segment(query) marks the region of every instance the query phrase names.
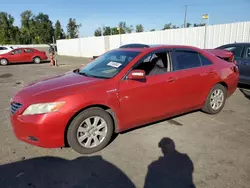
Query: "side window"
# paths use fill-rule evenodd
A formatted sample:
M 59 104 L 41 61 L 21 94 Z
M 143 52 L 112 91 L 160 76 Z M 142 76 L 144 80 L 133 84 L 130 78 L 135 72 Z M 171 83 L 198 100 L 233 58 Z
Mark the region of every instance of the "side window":
M 169 52 L 165 51 L 164 52 L 160 52 L 152 53 L 148 55 L 142 59 L 141 58 L 140 63 L 133 69 L 138 69 L 143 70 L 145 71 L 147 76 L 149 76 L 163 74 L 169 71 L 170 69 L 170 63 Z
M 30 53 L 34 51 L 30 49 L 29 49 L 24 49 L 25 54 L 26 53 Z
M 200 54 L 199 53 L 201 61 L 201 62 L 203 66 L 212 65 L 212 62 L 208 59 L 202 55 Z
M 7 48 L 5 47 L 0 47 L 0 50 L 7 50 Z
M 176 51 L 174 52 L 175 62 L 175 70 L 180 70 L 199 67 L 201 66 L 200 57 L 199 59 L 199 54 L 197 52 L 185 51 Z
M 14 50 L 12 53 L 14 54 L 18 54 L 22 53 L 22 49 L 16 49 L 18 50 Z
M 240 58 L 242 56 L 242 52 L 243 48 L 242 46 L 229 46 L 231 47 L 227 47 L 223 48 L 223 49 L 231 51 L 234 55 L 235 57 Z
M 246 58 L 249 59 L 250 59 L 250 46 L 246 47 Z

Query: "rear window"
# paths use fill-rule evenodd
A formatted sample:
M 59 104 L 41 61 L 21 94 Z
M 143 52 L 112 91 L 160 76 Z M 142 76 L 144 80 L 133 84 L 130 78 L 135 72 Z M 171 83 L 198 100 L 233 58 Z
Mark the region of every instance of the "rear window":
M 234 54 L 234 56 L 239 58 L 240 57 L 242 56 L 242 52 L 243 48 L 242 46 L 232 46 L 223 48 L 223 49 L 230 51 Z

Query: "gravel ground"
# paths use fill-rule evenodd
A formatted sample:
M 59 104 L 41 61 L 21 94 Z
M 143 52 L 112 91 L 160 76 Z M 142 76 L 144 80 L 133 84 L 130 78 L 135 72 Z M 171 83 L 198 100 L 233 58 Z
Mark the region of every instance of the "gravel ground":
M 90 156 L 81 156 L 69 148 L 49 149 L 40 148 L 18 141 L 13 134 L 9 120 L 8 112 L 9 108 L 9 101 L 13 94 L 25 84 L 42 78 L 71 70 L 89 61 L 89 59 L 65 57 L 58 57 L 59 67 L 50 67 L 48 63 L 36 65 L 32 64 L 12 65 L 0 68 L 0 89 L 1 101 L 0 118 L 1 123 L 0 140 L 0 188 L 7 188 L 55 188 L 73 187 L 71 188 L 90 187 L 145 187 L 168 187 L 194 187 L 229 188 L 248 188 L 250 184 L 250 103 L 250 91 L 246 88 L 237 90 L 235 94 L 229 98 L 224 109 L 220 114 L 212 116 L 199 112 L 190 113 L 173 119 L 160 122 L 118 135 L 110 145 L 103 150 Z M 158 144 L 161 140 L 169 145 L 164 156 Z

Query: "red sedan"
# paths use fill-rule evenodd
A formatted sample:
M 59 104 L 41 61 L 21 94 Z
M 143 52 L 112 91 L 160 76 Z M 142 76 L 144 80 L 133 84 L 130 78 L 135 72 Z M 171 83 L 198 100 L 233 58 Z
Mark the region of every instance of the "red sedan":
M 0 54 L 0 63 L 1 65 L 5 65 L 13 63 L 29 62 L 40 63 L 40 62 L 48 59 L 45 52 L 37 50 L 33 48 L 16 48 L 11 51 L 7 53 L 3 54 Z
M 233 55 L 226 53 L 213 55 L 211 52 L 188 46 L 155 46 L 144 48 L 121 48 L 107 52 L 80 69 L 69 72 L 44 80 L 33 83 L 25 87 L 12 97 L 11 104 L 10 117 L 14 132 L 18 139 L 37 146 L 49 148 L 62 147 L 69 144 L 74 150 L 82 154 L 89 154 L 103 149 L 109 142 L 113 133 L 117 133 L 152 122 L 195 110 L 202 109 L 205 113 L 216 114 L 222 110 L 227 98 L 233 94 L 237 87 L 239 75 L 237 66 L 232 62 L 223 60 L 224 56 Z

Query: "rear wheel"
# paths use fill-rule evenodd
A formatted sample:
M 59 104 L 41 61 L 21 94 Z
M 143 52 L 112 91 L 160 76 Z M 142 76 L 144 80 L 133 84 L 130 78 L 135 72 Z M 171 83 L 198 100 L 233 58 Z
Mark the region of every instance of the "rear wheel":
M 74 118 L 69 127 L 67 133 L 67 138 L 68 142 L 72 149 L 81 154 L 90 154 L 98 151 L 102 149 L 108 144 L 111 139 L 113 132 L 114 128 L 113 127 L 113 121 L 111 117 L 107 112 L 100 108 L 91 108 L 84 111 L 79 114 Z
M 206 100 L 206 102 L 204 108 L 202 110 L 207 113 L 210 114 L 216 114 L 220 112 L 224 107 L 226 101 L 227 95 L 227 90 L 224 86 L 220 84 L 216 84 L 212 89 L 209 94 Z
M 41 62 L 41 58 L 39 57 L 35 57 L 33 60 L 34 63 L 39 64 Z
M 6 59 L 1 59 L 0 62 L 0 64 L 4 66 L 8 64 L 8 60 Z

